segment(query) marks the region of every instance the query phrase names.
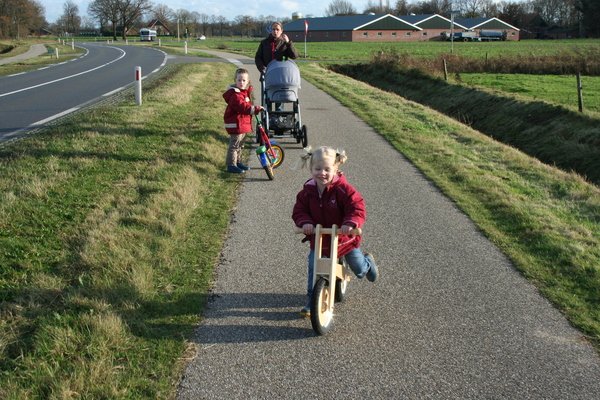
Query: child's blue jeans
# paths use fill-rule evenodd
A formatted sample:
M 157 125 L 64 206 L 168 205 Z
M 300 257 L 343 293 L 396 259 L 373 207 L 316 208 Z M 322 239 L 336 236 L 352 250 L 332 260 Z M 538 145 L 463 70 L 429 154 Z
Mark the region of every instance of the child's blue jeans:
M 356 276 L 356 277 L 360 279 L 364 277 L 371 267 L 370 262 L 365 256 L 360 247 L 352 250 L 344 256 L 345 261 L 347 262 L 350 268 Z M 309 301 L 312 295 L 314 270 L 313 263 L 315 252 L 311 249 L 308 255 L 307 294 Z

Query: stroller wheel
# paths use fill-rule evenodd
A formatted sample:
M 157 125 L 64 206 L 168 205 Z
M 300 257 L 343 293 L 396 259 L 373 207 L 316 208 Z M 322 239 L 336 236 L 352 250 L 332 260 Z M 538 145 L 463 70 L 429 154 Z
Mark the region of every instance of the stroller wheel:
M 302 144 L 303 148 L 307 147 L 308 146 L 307 129 L 306 125 L 303 125 L 302 128 L 302 135 L 301 133 L 302 139 Z

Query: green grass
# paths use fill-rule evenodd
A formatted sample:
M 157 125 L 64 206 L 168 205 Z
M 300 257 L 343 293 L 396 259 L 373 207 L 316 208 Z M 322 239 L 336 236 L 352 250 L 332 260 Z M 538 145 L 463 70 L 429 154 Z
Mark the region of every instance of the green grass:
M 482 74 L 460 73 L 460 81 L 468 86 L 484 87 L 532 99 L 545 101 L 566 107 L 573 110 L 578 110 L 577 80 L 575 75 L 540 75 L 518 74 Z M 600 77 L 581 76 L 584 111 L 600 113 Z
M 407 53 L 417 57 L 434 58 L 442 54 L 451 53 L 451 42 L 430 41 L 428 42 L 367 42 L 307 42 L 307 49 L 306 54 L 309 60 L 325 61 L 326 60 L 356 62 L 367 61 L 371 59 L 372 55 L 382 50 L 387 51 L 391 49 L 401 53 Z M 585 39 L 583 40 L 566 40 L 544 41 L 535 40 L 523 41 L 454 43 L 453 54 L 462 56 L 478 58 L 484 61 L 486 57 L 511 56 L 551 56 L 559 53 L 576 54 L 592 52 L 598 52 L 600 48 L 600 39 Z M 193 46 L 227 50 L 253 57 L 257 48 L 259 40 L 243 40 L 211 38 L 205 41 L 194 42 Z M 304 59 L 304 41 L 295 41 L 295 45 L 302 59 Z
M 563 172 L 540 162 L 511 147 L 502 144 L 451 119 L 392 93 L 378 89 L 315 65 L 306 65 L 302 67 L 303 77 L 310 80 L 352 110 L 382 135 L 397 149 L 405 155 L 468 214 L 489 238 L 511 258 L 517 268 L 581 330 L 600 349 L 600 189 L 575 174 Z
M 145 88 L 143 107 L 134 106 L 132 94 L 124 104 L 96 108 L 73 117 L 59 127 L 18 142 L 0 146 L 0 355 L 0 399 L 54 398 L 172 398 L 186 352 L 195 351 L 188 340 L 199 321 L 199 316 L 212 276 L 212 269 L 218 260 L 239 180 L 223 173 L 227 139 L 222 127 L 222 107 L 204 107 L 206 103 L 222 104 L 219 90 L 232 80 L 233 67 L 215 63 L 172 68 L 170 77 Z
M 452 117 L 498 140 L 515 147 L 548 164 L 558 166 L 567 171 L 576 171 L 594 183 L 600 184 L 600 119 L 597 113 L 581 113 L 543 101 L 538 101 L 490 90 L 479 90 L 431 76 L 418 70 L 407 70 L 400 65 L 373 62 L 365 64 L 344 64 L 331 66 L 336 70 L 385 90 L 390 91 L 427 106 Z

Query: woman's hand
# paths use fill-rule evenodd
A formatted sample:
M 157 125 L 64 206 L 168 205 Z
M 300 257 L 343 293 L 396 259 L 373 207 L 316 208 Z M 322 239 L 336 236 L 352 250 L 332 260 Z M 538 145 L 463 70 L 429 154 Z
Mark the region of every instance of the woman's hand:
M 286 34 L 282 34 L 281 37 L 284 41 L 286 43 L 290 42 L 289 41 L 289 39 L 287 35 Z

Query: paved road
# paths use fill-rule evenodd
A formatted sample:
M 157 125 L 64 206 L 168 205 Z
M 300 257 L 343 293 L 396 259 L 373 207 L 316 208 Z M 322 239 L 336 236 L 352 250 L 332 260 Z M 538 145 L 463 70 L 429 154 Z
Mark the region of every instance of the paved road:
M 158 50 L 139 46 L 107 45 L 103 43 L 78 43 L 77 46 L 84 48 L 86 53 L 76 59 L 20 74 L 0 77 L 0 143 L 6 140 L 17 138 L 52 121 L 79 110 L 88 105 L 108 97 L 134 83 L 136 66 L 141 66 L 143 78 L 159 70 L 167 61 L 166 53 Z
M 308 321 L 297 317 L 304 300 L 306 246 L 292 233 L 291 210 L 295 195 L 309 173 L 291 169 L 302 150 L 290 139 L 283 141 L 287 157 L 271 183 L 253 157 L 242 188 L 216 277 L 214 292 L 195 337 L 199 352 L 185 371 L 178 393 L 178 399 L 260 399 L 264 398 L 319 399 L 596 399 L 600 398 L 600 357 L 578 332 L 515 270 L 507 258 L 446 198 L 421 173 L 367 125 L 329 96 L 304 81 L 300 95 L 303 121 L 309 128 L 309 143 L 314 146 L 326 144 L 346 148 L 349 159 L 343 170 L 365 197 L 369 213 L 363 248 L 375 254 L 382 276 L 375 284 L 353 279 L 347 299 L 336 308 L 335 331 L 326 337 L 315 337 Z M 251 60 L 239 58 L 252 72 L 251 80 L 259 82 Z

